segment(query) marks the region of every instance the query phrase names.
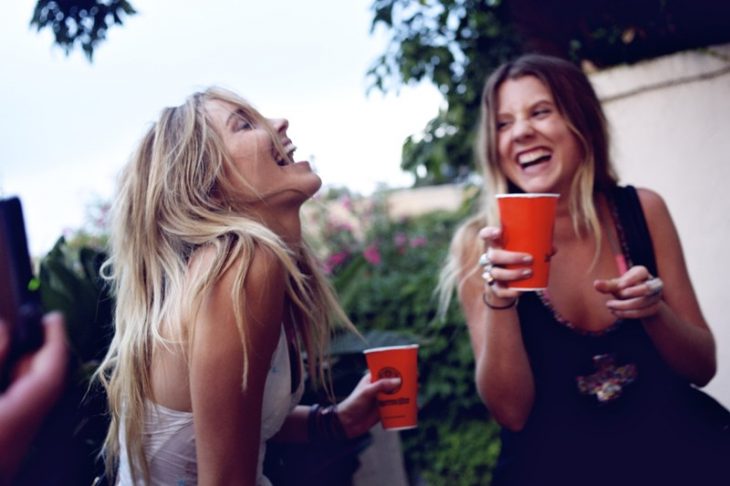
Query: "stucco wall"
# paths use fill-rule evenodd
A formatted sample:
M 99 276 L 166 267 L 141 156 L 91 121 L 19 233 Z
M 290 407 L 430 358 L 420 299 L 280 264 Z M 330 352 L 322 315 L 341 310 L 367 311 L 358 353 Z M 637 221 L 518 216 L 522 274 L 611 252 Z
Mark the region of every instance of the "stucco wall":
M 705 390 L 730 408 L 730 43 L 708 49 L 681 53 L 629 66 L 614 68 L 591 75 L 591 79 L 602 101 L 611 126 L 613 139 L 613 156 L 622 182 L 650 188 L 659 192 L 666 200 L 682 240 L 687 265 L 704 314 L 716 337 L 718 356 L 718 373 Z

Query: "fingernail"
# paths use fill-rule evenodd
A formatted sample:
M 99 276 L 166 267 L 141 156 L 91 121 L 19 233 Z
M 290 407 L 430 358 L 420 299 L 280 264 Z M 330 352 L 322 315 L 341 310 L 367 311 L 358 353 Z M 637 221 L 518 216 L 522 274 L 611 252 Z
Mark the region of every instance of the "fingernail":
M 526 263 L 530 263 L 533 260 L 531 255 L 527 255 L 522 258 L 522 262 Z
M 521 273 L 522 276 L 528 276 L 532 274 L 532 270 L 530 269 L 523 269 Z

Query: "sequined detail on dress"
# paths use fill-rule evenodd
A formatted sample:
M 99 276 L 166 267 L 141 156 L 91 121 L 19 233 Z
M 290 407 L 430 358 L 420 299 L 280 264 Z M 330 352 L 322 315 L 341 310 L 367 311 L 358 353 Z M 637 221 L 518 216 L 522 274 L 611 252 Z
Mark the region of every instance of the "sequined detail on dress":
M 578 388 L 582 394 L 591 395 L 595 395 L 600 404 L 612 401 L 620 397 L 624 387 L 634 382 L 638 374 L 636 365 L 631 363 L 619 366 L 615 366 L 615 357 L 611 354 L 601 354 L 593 356 L 593 362 L 597 369 L 595 373 L 583 376 L 576 377 Z
M 624 324 L 625 320 L 621 319 L 617 319 L 614 323 L 603 329 L 595 331 L 588 330 L 580 328 L 570 321 L 562 316 L 553 305 L 548 290 L 536 290 L 535 293 L 542 303 L 552 314 L 557 323 L 581 335 L 590 336 L 602 336 L 616 331 Z M 621 253 L 616 254 L 615 257 L 619 274 L 623 274 L 627 269 L 633 266 L 624 229 L 621 222 L 617 207 L 614 201 L 609 201 L 609 207 L 612 217 L 621 249 Z

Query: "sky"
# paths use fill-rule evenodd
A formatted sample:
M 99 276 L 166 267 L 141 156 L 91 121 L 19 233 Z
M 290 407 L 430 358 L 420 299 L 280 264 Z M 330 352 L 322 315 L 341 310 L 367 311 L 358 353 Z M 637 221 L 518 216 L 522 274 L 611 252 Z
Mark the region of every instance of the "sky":
M 239 92 L 267 117 L 286 117 L 290 123 L 288 134 L 298 148 L 297 159 L 309 159 L 326 186 L 346 187 L 365 195 L 384 184 L 390 187 L 409 187 L 413 178 L 399 169 L 402 143 L 408 135 L 419 133 L 436 114 L 444 101 L 434 86 L 427 83 L 403 87 L 396 93 L 367 92 L 366 70 L 386 46 L 386 31 L 379 29 L 370 34 L 371 0 L 259 0 L 130 0 L 139 14 L 125 18 L 125 25 L 111 28 L 90 64 L 79 49 L 66 56 L 62 49 L 52 44 L 52 34 L 47 29 L 39 33 L 29 26 L 35 0 L 6 1 L 0 19 L 0 56 L 3 66 L 0 78 L 0 196 L 19 196 L 23 204 L 30 247 L 33 256 L 42 256 L 65 231 L 81 227 L 91 204 L 113 198 L 116 176 L 137 143 L 163 107 L 180 104 L 192 92 L 214 84 Z

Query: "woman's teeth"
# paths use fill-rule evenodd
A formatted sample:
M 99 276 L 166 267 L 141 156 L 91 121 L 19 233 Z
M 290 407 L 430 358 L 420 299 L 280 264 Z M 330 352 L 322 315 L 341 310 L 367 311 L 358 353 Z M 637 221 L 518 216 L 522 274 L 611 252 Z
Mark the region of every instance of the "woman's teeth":
M 522 154 L 518 156 L 517 161 L 523 169 L 549 160 L 551 157 L 551 153 L 546 150 L 536 150 L 528 153 Z
M 285 157 L 281 155 L 277 150 L 275 156 L 275 161 L 279 166 L 283 166 L 290 165 L 290 161 L 293 160 L 293 155 L 297 147 L 290 143 L 286 146 L 284 148 L 287 156 Z

